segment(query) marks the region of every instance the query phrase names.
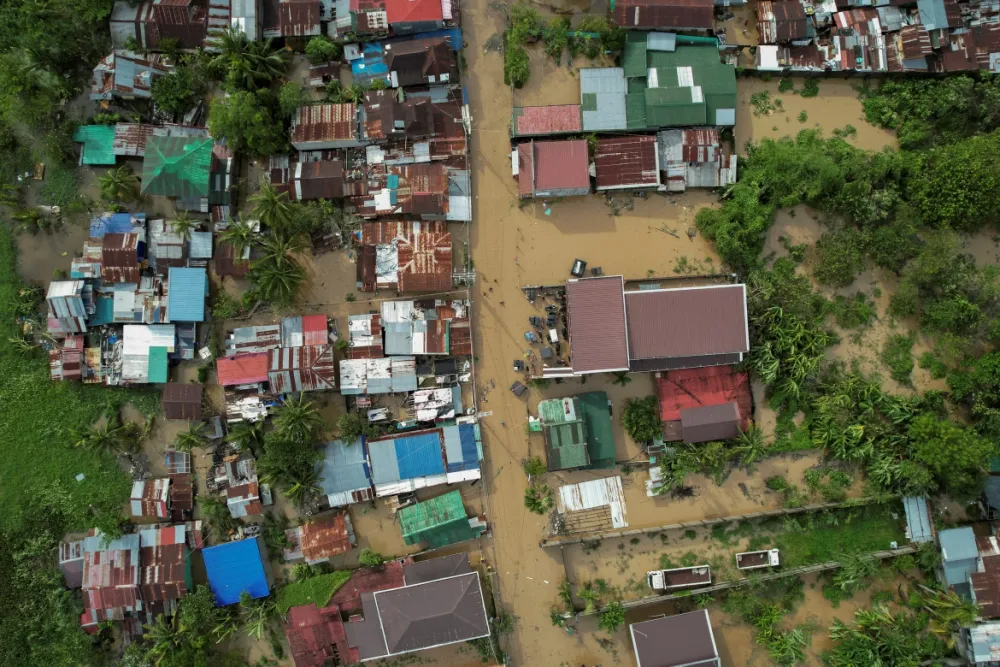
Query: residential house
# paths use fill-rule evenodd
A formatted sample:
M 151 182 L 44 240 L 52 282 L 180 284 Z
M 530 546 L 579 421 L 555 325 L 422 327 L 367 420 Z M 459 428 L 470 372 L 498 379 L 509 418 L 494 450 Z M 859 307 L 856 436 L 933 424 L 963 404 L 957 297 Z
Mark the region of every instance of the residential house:
M 344 510 L 338 510 L 323 516 L 317 517 L 302 525 L 285 531 L 289 546 L 284 549 L 283 554 L 286 562 L 293 562 L 303 560 L 310 565 L 326 562 L 332 557 L 346 553 L 356 546 L 356 539 L 349 514 Z
M 624 279 L 619 275 L 569 281 L 566 286 L 566 300 L 568 312 L 570 340 L 572 347 L 573 370 L 575 374 L 620 372 L 629 370 L 628 346 L 625 337 L 626 324 L 624 290 Z
M 162 405 L 164 416 L 168 419 L 182 419 L 194 421 L 200 421 L 202 417 L 203 385 L 199 383 L 166 383 L 162 393 Z
M 546 445 L 549 471 L 566 470 L 581 468 L 596 469 L 613 468 L 615 464 L 615 448 L 612 429 L 610 402 L 605 392 L 589 392 L 572 397 L 545 400 L 539 403 L 538 410 Z
M 281 347 L 285 348 L 328 345 L 331 341 L 328 337 L 329 323 L 325 315 L 320 314 L 316 315 L 310 315 L 287 317 L 282 318 L 280 325 Z
M 328 29 L 331 35 L 335 33 L 339 35 L 350 33 L 357 35 L 386 35 L 388 31 L 388 24 L 385 0 L 335 0 L 334 19 Z
M 338 440 L 327 443 L 323 457 L 319 463 L 318 485 L 328 504 L 332 508 L 345 506 L 356 503 L 375 500 L 367 447 L 363 439 L 359 439 L 352 443 Z
M 686 440 L 683 415 L 688 415 L 688 427 L 692 425 L 692 417 L 697 421 L 698 414 L 689 411 L 724 405 L 734 405 L 736 414 L 740 416 L 737 429 L 744 432 L 750 427 L 752 414 L 750 382 L 747 373 L 727 365 L 671 370 L 655 373 L 655 378 L 661 419 L 663 423 L 663 438 L 666 442 Z
M 683 442 L 688 443 L 696 443 L 713 441 L 730 440 L 737 438 L 741 432 L 741 424 L 745 417 L 741 414 L 738 406 L 735 401 L 725 403 L 681 409 L 680 418 Z
M 556 499 L 556 508 L 562 528 L 567 533 L 592 532 L 607 532 L 613 529 L 620 529 L 628 527 L 626 516 L 626 506 L 621 475 L 610 476 L 573 484 L 560 485 Z
M 272 391 L 276 393 L 336 390 L 337 368 L 334 362 L 334 353 L 332 345 L 307 345 L 298 347 L 280 348 L 269 351 L 268 380 Z
M 430 550 L 478 538 L 486 529 L 486 522 L 478 517 L 468 518 L 460 491 L 456 490 L 440 496 L 402 508 L 397 512 L 404 542 L 408 545 L 422 544 Z
M 707 610 L 702 609 L 691 612 L 658 618 L 631 624 L 629 630 L 638 667 L 723 667 Z
M 127 615 L 134 614 L 140 605 L 140 535 L 134 533 L 122 536 L 105 544 L 99 530 L 95 529 L 83 542 L 83 571 L 81 589 L 84 612 L 81 616 L 81 624 L 88 633 L 97 632 L 97 624 L 103 621 L 123 621 Z
M 115 127 L 110 125 L 81 125 L 75 131 L 73 137 L 74 142 L 81 143 L 80 152 L 80 165 L 98 166 L 115 165 L 116 156 L 113 150 L 115 139 Z
M 228 0 L 229 8 L 229 25 L 234 29 L 244 33 L 250 41 L 256 41 L 263 38 L 263 4 L 261 0 Z M 219 3 L 219 0 L 212 4 Z M 225 0 L 221 0 L 224 5 Z
M 612 5 L 614 21 L 624 29 L 687 31 L 696 31 L 701 32 L 713 30 L 714 24 L 714 0 L 618 0 Z
M 209 585 L 214 595 L 217 606 L 227 606 L 239 602 L 242 593 L 246 592 L 254 599 L 266 597 L 270 594 L 270 578 L 266 570 L 265 548 L 262 539 L 258 537 L 224 543 L 206 548 L 202 551 Z
M 277 26 L 278 34 L 274 34 L 273 24 L 263 30 L 264 37 L 305 38 L 321 35 L 321 29 L 322 7 L 321 3 L 310 0 L 279 0 L 277 4 Z
M 408 215 L 427 220 L 467 220 L 470 216 L 468 181 L 468 170 L 454 168 L 440 162 L 427 162 L 412 164 L 390 164 L 384 163 L 369 164 L 367 168 L 368 184 L 367 195 L 349 197 L 348 201 L 359 216 L 368 219 L 392 215 Z
M 363 291 L 394 290 L 401 292 L 445 292 L 452 289 L 452 240 L 445 221 L 380 221 L 363 224 L 361 228 L 361 245 L 358 250 L 357 273 L 357 288 Z
M 971 598 L 970 576 L 983 570 L 976 539 L 972 528 L 968 526 L 939 531 L 939 542 L 941 551 L 942 561 L 939 574 L 946 586 L 950 588 L 963 597 L 967 599 Z
M 596 191 L 623 190 L 662 189 L 658 146 L 656 137 L 648 135 L 639 136 L 611 137 L 599 138 L 594 157 Z
M 107 101 L 114 99 L 130 100 L 139 99 L 150 99 L 152 83 L 158 77 L 169 73 L 169 68 L 158 54 L 141 55 L 130 51 L 116 50 L 101 60 L 93 70 L 90 100 Z
M 158 195 L 175 199 L 178 208 L 207 212 L 213 154 L 213 141 L 207 134 L 201 137 L 185 136 L 149 137 L 143 164 L 141 193 L 145 195 Z
M 112 43 L 117 50 L 127 48 L 130 39 L 145 50 L 161 50 L 161 42 L 165 39 L 176 40 L 177 45 L 183 49 L 194 49 L 202 47 L 207 36 L 208 22 L 208 13 L 204 5 L 195 4 L 192 0 L 148 0 L 134 5 L 122 0 L 116 0 L 110 19 Z
M 195 488 L 192 473 L 188 472 L 175 472 L 168 475 L 170 480 L 169 491 L 169 502 L 171 514 L 171 521 L 180 522 L 190 521 L 193 517 Z
M 225 356 L 230 357 L 238 355 L 266 352 L 282 347 L 282 333 L 281 324 L 271 324 L 234 328 L 225 341 Z
M 181 267 L 186 266 L 186 242 L 184 236 L 176 231 L 171 223 L 163 219 L 155 219 L 148 222 L 148 243 L 147 250 L 149 267 L 158 275 L 165 276 L 172 267 Z
M 162 384 L 168 382 L 168 355 L 174 351 L 176 346 L 176 328 L 172 325 L 124 325 L 122 339 L 121 382 L 125 384 Z
M 218 384 L 225 387 L 230 386 L 250 385 L 268 381 L 269 357 L 268 352 L 257 352 L 216 359 Z
M 93 298 L 83 280 L 67 280 L 65 281 L 52 281 L 49 285 L 46 296 L 48 311 L 47 321 L 49 333 L 54 336 L 63 336 L 70 334 L 83 333 L 87 331 L 87 320 L 89 316 L 87 305 Z
M 586 140 L 579 140 L 547 141 L 533 141 L 518 145 L 512 155 L 513 174 L 518 180 L 520 198 L 581 196 L 590 193 L 590 180 L 588 144 Z
M 139 580 L 140 596 L 145 607 L 151 607 L 154 611 L 159 607 L 174 608 L 177 601 L 194 589 L 191 558 L 194 549 L 203 547 L 199 522 L 184 524 L 152 526 L 138 530 L 140 559 Z
M 581 106 L 577 104 L 571 105 L 561 105 L 514 107 L 512 116 L 511 131 L 512 137 L 528 137 L 549 136 L 565 134 L 582 134 L 583 130 Z
M 722 143 L 719 130 L 712 128 L 707 129 L 679 129 L 667 130 L 657 133 L 657 143 L 662 181 L 669 192 L 683 192 L 688 187 L 705 187 L 709 188 L 722 187 L 735 183 L 737 175 L 737 156 L 733 153 L 728 154 Z
M 134 482 L 130 498 L 131 516 L 136 517 L 154 517 L 165 519 L 170 518 L 169 492 L 170 478 L 159 478 L 139 481 Z
M 457 61 L 450 41 L 446 36 L 393 42 L 386 50 L 384 58 L 391 87 L 403 87 L 458 83 Z M 411 0 L 390 0 L 394 2 L 410 3 Z M 415 2 L 430 2 L 433 0 L 412 0 Z
M 205 300 L 208 295 L 208 283 L 207 272 L 205 268 L 171 267 L 169 271 L 169 288 L 167 310 L 169 320 L 173 322 L 192 322 L 196 323 L 205 321 Z
M 368 441 L 368 445 L 376 496 L 380 497 L 398 494 L 447 483 L 470 481 L 480 478 L 481 445 L 479 441 L 477 427 L 473 424 L 462 424 L 454 426 L 398 434 Z
M 359 118 L 356 106 L 350 102 L 343 104 L 323 104 L 302 106 L 295 113 L 291 120 L 290 142 L 297 150 L 321 150 L 361 146 L 363 142 L 359 138 Z
M 626 97 L 629 87 L 622 68 L 582 68 L 578 70 L 580 80 L 582 126 L 585 133 L 595 132 L 625 130 L 630 128 L 626 112 Z
M 390 358 L 356 358 L 339 360 L 340 380 L 340 393 L 344 395 L 364 396 L 377 394 L 406 393 L 417 390 L 416 362 L 413 356 L 397 356 Z
M 463 104 L 449 93 L 443 100 L 419 93 L 405 94 L 402 89 L 370 91 L 366 93 L 362 111 L 362 133 L 364 138 L 373 144 L 366 147 L 366 160 L 368 164 L 406 164 L 431 160 L 448 160 L 450 166 L 465 166 L 467 144 Z
M 451 4 L 449 0 L 385 0 L 386 19 L 394 35 L 405 35 L 433 31 L 444 27 L 445 17 L 445 6 L 446 2 L 450 11 Z
M 384 332 L 384 351 L 386 355 L 471 355 L 471 342 L 461 338 L 457 341 L 452 339 L 452 332 L 458 324 L 463 323 L 469 319 L 469 302 L 462 300 L 447 300 L 425 299 L 427 300 L 383 301 L 381 309 L 381 326 Z
M 360 593 L 361 613 L 345 626 L 348 647 L 357 651 L 358 660 L 364 662 L 489 636 L 490 630 L 479 574 L 470 568 L 467 553 L 433 560 L 404 566 L 404 586 L 392 589 Z

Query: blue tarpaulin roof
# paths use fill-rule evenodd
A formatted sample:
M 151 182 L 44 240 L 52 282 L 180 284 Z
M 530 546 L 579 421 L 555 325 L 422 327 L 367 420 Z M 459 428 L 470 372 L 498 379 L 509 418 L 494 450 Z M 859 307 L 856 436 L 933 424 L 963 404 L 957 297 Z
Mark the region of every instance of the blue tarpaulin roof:
M 445 474 L 445 468 L 441 445 L 441 436 L 439 430 L 426 431 L 368 443 L 372 464 L 373 481 L 377 484 L 381 484 L 403 480 Z
M 205 299 L 207 292 L 207 274 L 205 268 L 178 267 L 170 267 L 168 277 L 168 297 L 167 312 L 170 322 L 203 322 L 205 318 Z
M 215 597 L 217 606 L 224 606 L 239 602 L 240 596 L 246 590 L 254 599 L 269 596 L 269 586 L 265 573 L 257 537 L 222 544 L 203 549 L 203 556 L 210 587 Z
M 89 236 L 93 238 L 102 238 L 107 234 L 119 234 L 132 233 L 144 229 L 145 213 L 132 214 L 128 213 L 105 213 L 91 218 Z

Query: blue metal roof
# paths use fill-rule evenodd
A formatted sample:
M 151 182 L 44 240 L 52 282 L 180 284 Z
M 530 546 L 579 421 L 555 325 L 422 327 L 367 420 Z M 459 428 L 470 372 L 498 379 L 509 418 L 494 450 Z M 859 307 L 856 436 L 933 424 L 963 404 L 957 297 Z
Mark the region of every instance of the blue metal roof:
M 114 321 L 114 312 L 113 314 L 114 299 L 106 296 L 98 296 L 95 300 L 96 309 L 95 314 L 88 319 L 88 324 L 93 327 L 109 324 Z
M 367 448 L 360 437 L 355 443 L 347 443 L 341 440 L 337 440 L 327 444 L 324 460 L 320 461 L 319 486 L 323 493 L 327 495 L 360 490 L 371 486 L 371 475 L 367 458 Z
M 903 502 L 907 523 L 907 531 L 911 542 L 933 542 L 933 526 L 929 515 L 927 499 L 923 497 L 904 497 Z
M 215 597 L 217 606 L 224 606 L 239 602 L 240 596 L 246 590 L 254 599 L 269 596 L 269 586 L 264 568 L 257 538 L 238 540 L 203 549 L 203 556 L 210 587 Z
M 205 318 L 205 299 L 208 287 L 206 268 L 176 267 L 170 267 L 168 277 L 168 297 L 167 312 L 170 322 L 203 322 Z
M 941 531 L 939 536 L 944 572 L 946 581 L 949 586 L 964 584 L 970 574 L 978 570 L 978 550 L 972 528 L 968 526 Z
M 373 479 L 377 484 L 444 474 L 445 468 L 441 444 L 441 433 L 437 430 L 427 432 L 421 432 L 368 443 L 371 456 Z
M 144 229 L 145 213 L 105 213 L 91 218 L 89 236 L 93 238 L 103 238 L 106 234 L 123 233 L 132 233 Z
M 442 429 L 444 433 L 447 458 L 447 471 L 450 473 L 476 469 L 479 467 L 479 449 L 476 441 L 475 426 L 471 424 L 461 424 L 453 426 L 447 426 Z

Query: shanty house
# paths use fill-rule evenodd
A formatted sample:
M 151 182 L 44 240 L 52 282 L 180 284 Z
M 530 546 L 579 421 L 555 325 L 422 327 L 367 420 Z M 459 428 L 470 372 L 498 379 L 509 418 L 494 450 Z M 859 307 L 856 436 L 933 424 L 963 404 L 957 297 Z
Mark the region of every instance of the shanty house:
M 139 529 L 140 555 L 139 585 L 141 598 L 144 606 L 177 601 L 186 595 L 194 588 L 189 543 L 193 540 L 200 541 L 200 535 L 195 537 L 185 524 L 165 526 L 156 526 Z
M 521 198 L 536 197 L 559 197 L 587 195 L 590 191 L 590 180 L 588 144 L 586 140 L 567 140 L 565 141 L 534 141 L 518 145 L 512 156 L 513 170 L 519 184 L 519 194 Z
M 233 518 L 242 518 L 248 516 L 260 516 L 263 512 L 263 505 L 261 493 L 261 485 L 254 474 L 253 480 L 242 484 L 229 486 L 225 491 L 227 508 Z
M 227 386 L 249 385 L 268 381 L 269 357 L 268 352 L 257 352 L 216 359 L 218 385 Z
M 99 531 L 95 530 L 93 534 L 83 540 L 83 570 L 81 590 L 84 612 L 81 616 L 81 624 L 87 632 L 96 632 L 98 622 L 109 620 L 123 620 L 126 614 L 135 612 L 140 603 L 139 575 L 140 555 L 140 536 L 134 533 L 120 537 L 105 544 Z
M 269 578 L 265 570 L 263 541 L 259 537 L 223 543 L 202 550 L 209 585 L 215 597 L 217 606 L 226 606 L 239 602 L 242 593 L 247 591 L 253 599 L 269 596 L 270 590 Z
M 368 395 L 411 392 L 417 390 L 416 362 L 414 356 L 397 356 L 389 358 L 356 358 L 339 360 L 340 378 L 340 392 L 344 395 Z
M 167 419 L 183 419 L 195 421 L 201 421 L 202 415 L 203 384 L 197 383 L 167 383 L 164 387 L 162 394 L 162 404 L 164 415 Z
M 148 241 L 147 253 L 150 268 L 158 275 L 165 276 L 172 267 L 182 267 L 186 265 L 186 245 L 184 236 L 175 230 L 171 223 L 163 219 L 155 219 L 148 222 Z
M 737 174 L 737 155 L 725 153 L 718 129 L 682 129 L 665 130 L 657 134 L 657 143 L 659 155 L 659 166 L 667 190 L 673 192 L 683 192 L 688 187 L 722 187 L 735 183 Z
M 702 609 L 693 612 L 657 618 L 652 620 L 630 624 L 629 630 L 638 667 L 723 667 L 707 610 Z
M 514 107 L 511 128 L 512 137 L 526 137 L 549 136 L 564 134 L 580 134 L 583 130 L 580 104 L 562 105 Z
M 191 0 L 148 0 L 135 5 L 123 0 L 117 0 L 114 5 L 110 20 L 112 42 L 116 49 L 124 49 L 130 37 L 145 50 L 158 50 L 163 39 L 176 39 L 181 49 L 194 49 L 203 46 L 207 34 L 208 24 L 208 16 L 205 6 L 196 4 Z
M 318 484 L 330 507 L 339 507 L 374 499 L 367 446 L 361 438 L 351 444 L 341 440 L 337 440 L 327 443 L 324 455 L 319 464 L 319 479 Z
M 630 190 L 650 188 L 661 189 L 661 171 L 656 137 L 648 135 L 606 138 L 599 139 L 594 158 L 597 191 L 618 190 L 625 189 Z
M 138 284 L 140 280 L 141 264 L 144 252 L 144 244 L 140 244 L 140 234 L 130 233 L 123 234 L 115 233 L 104 234 L 101 245 L 101 277 L 105 284 Z
M 625 29 L 636 29 L 680 31 L 711 31 L 714 26 L 714 0 L 618 0 L 612 4 L 615 23 Z
M 154 79 L 170 71 L 159 55 L 155 54 L 144 56 L 128 51 L 113 51 L 94 68 L 90 100 L 111 100 L 116 98 L 126 100 L 151 98 L 151 87 Z
M 486 524 L 477 517 L 468 518 L 460 491 L 456 490 L 434 498 L 417 503 L 399 510 L 398 516 L 404 542 L 408 545 L 422 544 L 428 549 L 435 549 L 477 538 L 486 530 Z
M 454 326 L 468 319 L 468 302 L 461 300 L 427 300 L 420 301 L 383 301 L 381 311 L 381 325 L 384 332 L 384 350 L 387 355 L 419 355 L 471 354 L 471 348 L 452 344 L 451 335 Z
M 761 44 L 783 44 L 788 43 L 798 46 L 806 46 L 815 35 L 815 30 L 812 17 L 807 15 L 805 8 L 799 0 L 761 0 L 758 4 L 758 32 Z
M 905 535 L 912 543 L 925 543 L 934 541 L 935 530 L 932 521 L 927 497 L 919 496 L 902 497 L 907 526 Z
M 402 35 L 433 31 L 444 27 L 444 10 L 443 6 L 446 2 L 450 6 L 450 0 L 385 0 L 385 8 L 387 21 L 394 35 Z
M 50 376 L 53 381 L 72 380 L 80 380 L 91 377 L 91 372 L 84 362 L 84 337 L 80 335 L 69 335 L 64 338 L 61 345 L 58 344 L 48 351 L 50 370 Z
M 940 574 L 946 586 L 951 588 L 966 599 L 970 598 L 969 577 L 980 570 L 981 562 L 975 536 L 972 528 L 968 526 L 958 528 L 948 529 L 939 532 L 939 541 L 942 559 Z
M 368 441 L 369 452 L 372 465 L 372 477 L 375 487 L 376 496 L 382 497 L 447 483 L 447 475 L 441 429 L 431 429 L 424 431 L 410 432 Z
M 334 354 L 332 345 L 308 345 L 304 346 L 274 349 L 269 352 L 268 375 L 271 390 L 276 393 L 335 390 L 336 384 L 337 367 L 334 362 Z
M 86 332 L 88 315 L 85 299 L 86 286 L 83 280 L 68 280 L 66 281 L 54 281 L 50 283 L 47 291 L 46 298 L 48 309 L 48 330 L 51 335 L 62 335 Z
M 339 510 L 314 519 L 297 527 L 283 531 L 290 545 L 283 550 L 283 555 L 286 561 L 291 562 L 302 560 L 309 564 L 316 564 L 329 561 L 332 557 L 343 554 L 356 546 L 356 540 L 349 513 L 343 510 Z
M 166 136 L 153 136 L 148 139 L 143 164 L 141 193 L 145 195 L 156 195 L 169 197 L 188 202 L 199 202 L 196 209 L 200 210 L 201 199 L 208 198 L 213 151 L 213 140 L 208 137 Z
M 115 127 L 108 125 L 81 125 L 75 131 L 73 137 L 74 142 L 81 143 L 80 164 L 91 166 L 102 166 L 115 164 L 116 156 L 113 150 L 115 135 Z
M 545 439 L 549 471 L 583 468 L 597 469 L 615 467 L 615 449 L 608 395 L 604 392 L 589 392 L 578 396 L 559 399 L 549 399 L 539 403 L 538 410 Z
M 285 38 L 308 37 L 320 35 L 321 29 L 322 7 L 321 3 L 308 0 L 280 0 L 277 5 L 279 35 L 274 35 L 269 31 L 265 31 L 264 37 L 280 36 Z
M 213 255 L 213 232 L 193 231 L 190 232 L 187 246 L 188 250 L 188 266 L 192 267 L 207 268 L 208 260 L 212 259 Z
M 384 354 L 382 338 L 381 317 L 378 313 L 348 316 L 348 359 L 382 358 Z
M 155 517 L 166 519 L 170 517 L 169 496 L 170 478 L 160 478 L 134 482 L 130 499 L 131 515 L 135 517 Z
M 169 270 L 168 317 L 171 322 L 205 322 L 205 300 L 208 294 L 208 282 L 206 268 L 172 267 Z
M 582 68 L 578 70 L 580 79 L 582 124 L 584 132 L 591 132 L 623 130 L 633 127 L 628 121 L 626 110 L 626 96 L 629 90 L 629 85 L 626 81 L 624 70 L 620 68 Z
M 280 325 L 281 347 L 286 348 L 309 346 L 320 346 L 329 344 L 328 333 L 329 324 L 326 315 L 319 314 L 317 315 L 310 315 L 287 317 L 282 318 Z
M 457 554 L 450 557 L 433 559 L 404 567 L 405 582 L 403 587 L 360 594 L 361 611 L 345 627 L 349 647 L 357 650 L 359 661 L 364 662 L 489 636 L 490 630 L 479 575 L 469 567 L 468 554 Z
M 176 328 L 172 325 L 124 325 L 123 330 L 123 346 L 121 379 L 123 383 L 138 383 L 160 384 L 168 382 L 168 354 L 174 352 L 176 344 Z
M 290 142 L 299 151 L 355 147 L 363 144 L 359 139 L 359 120 L 356 106 L 350 102 L 345 104 L 328 104 L 310 105 L 299 107 L 292 118 Z
M 364 291 L 374 291 L 378 289 L 395 289 L 401 292 L 444 292 L 452 289 L 452 240 L 445 221 L 381 221 L 363 224 L 361 230 L 361 247 L 357 255 L 358 288 Z M 365 247 L 374 247 L 374 252 L 364 252 Z

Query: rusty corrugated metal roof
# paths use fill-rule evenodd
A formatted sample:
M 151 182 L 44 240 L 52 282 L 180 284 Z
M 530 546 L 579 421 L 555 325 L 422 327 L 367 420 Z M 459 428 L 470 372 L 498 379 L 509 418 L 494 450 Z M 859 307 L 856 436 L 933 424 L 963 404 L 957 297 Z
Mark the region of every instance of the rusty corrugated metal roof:
M 582 132 L 582 123 L 581 108 L 579 104 L 561 105 L 515 107 L 513 111 L 513 136 L 535 136 Z
M 291 140 L 292 144 L 299 143 L 345 141 L 356 138 L 356 124 L 357 118 L 355 105 L 351 103 L 343 104 L 326 104 L 303 106 L 298 109 L 292 121 Z
M 321 3 L 311 0 L 282 0 L 278 6 L 279 23 L 282 36 L 291 37 L 312 36 L 321 34 Z
M 128 234 L 106 234 L 102 241 L 101 264 L 102 279 L 108 283 L 139 283 L 140 269 L 138 258 L 138 234 Z
M 596 184 L 598 190 L 618 188 L 655 186 L 660 183 L 656 137 L 651 135 L 603 138 L 599 140 L 595 155 Z
M 567 283 L 566 290 L 572 363 L 573 371 L 586 373 L 628 370 L 629 365 L 628 344 L 626 338 L 626 325 L 624 291 L 624 280 L 620 275 L 574 280 Z
M 333 347 L 329 345 L 318 345 L 276 349 L 269 352 L 268 377 L 272 391 L 277 393 L 332 390 L 336 390 L 337 367 L 334 360 Z
M 202 403 L 203 385 L 196 383 L 167 383 L 164 387 L 162 395 L 162 405 L 165 417 L 171 419 L 201 420 L 202 416 Z
M 675 28 L 712 29 L 714 25 L 714 0 L 619 0 L 614 9 L 614 21 L 624 28 Z
M 304 558 L 310 562 L 327 559 L 347 552 L 353 547 L 352 535 L 349 533 L 347 513 L 343 511 L 337 511 L 324 517 L 320 517 L 302 525 L 300 529 L 300 540 L 301 548 Z
M 396 248 L 398 272 L 397 284 L 400 291 L 446 291 L 452 288 L 453 255 L 452 242 L 446 221 L 380 221 L 363 224 L 362 229 L 362 246 L 372 246 L 394 244 Z M 363 271 L 359 280 L 374 290 L 375 278 L 375 253 L 371 251 L 365 255 L 365 263 L 359 256 L 359 268 Z M 370 271 L 370 281 L 365 279 Z

